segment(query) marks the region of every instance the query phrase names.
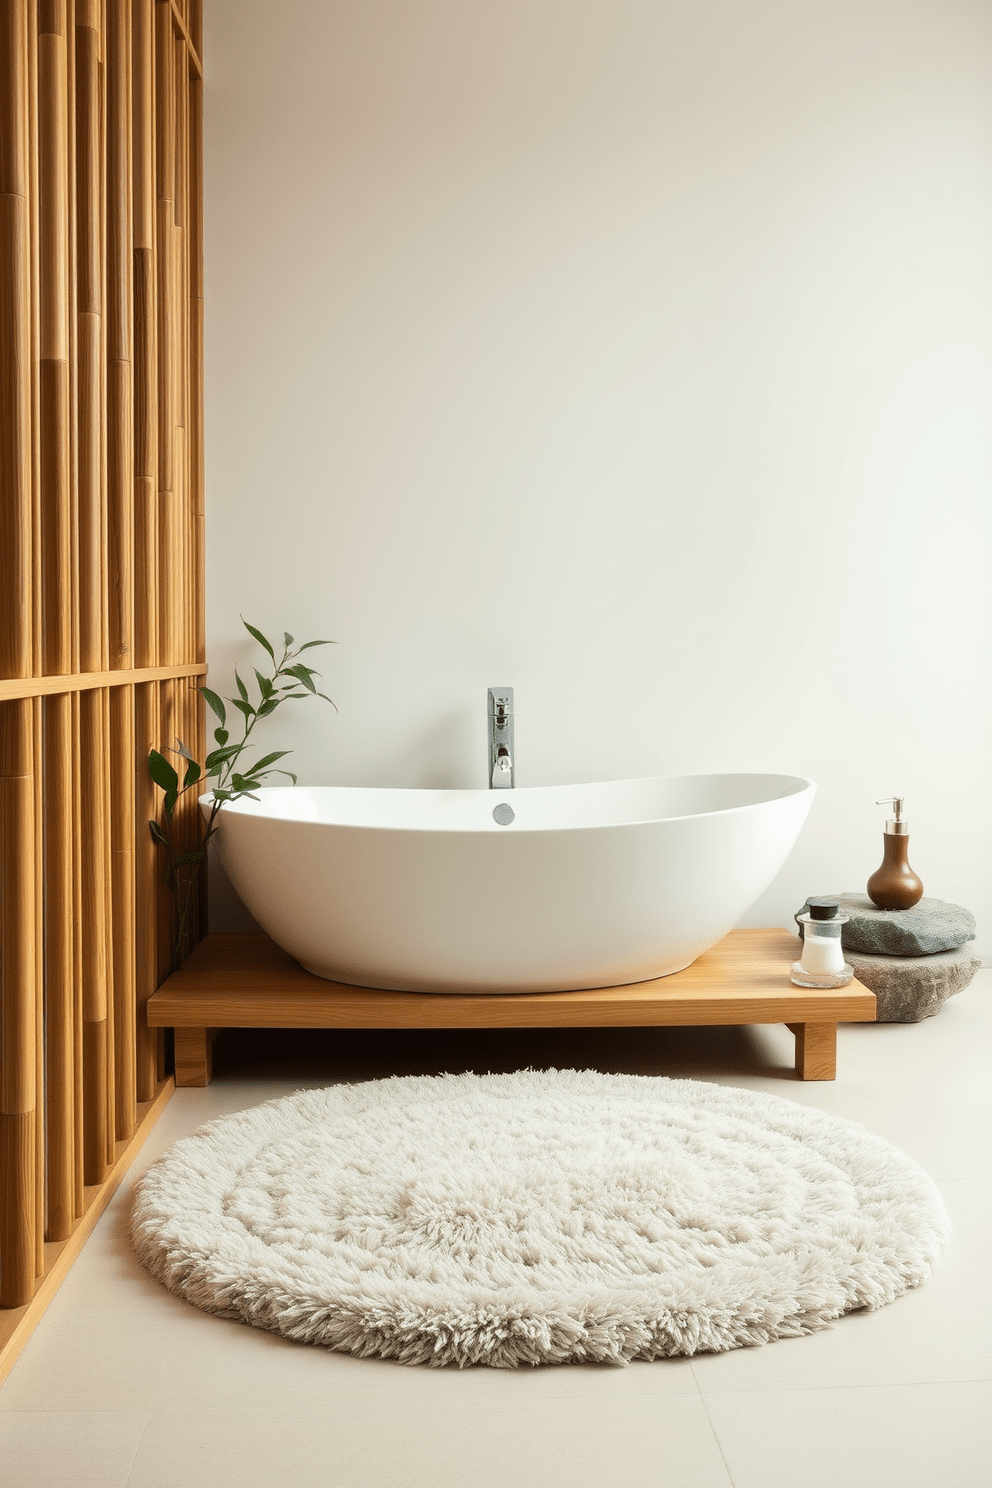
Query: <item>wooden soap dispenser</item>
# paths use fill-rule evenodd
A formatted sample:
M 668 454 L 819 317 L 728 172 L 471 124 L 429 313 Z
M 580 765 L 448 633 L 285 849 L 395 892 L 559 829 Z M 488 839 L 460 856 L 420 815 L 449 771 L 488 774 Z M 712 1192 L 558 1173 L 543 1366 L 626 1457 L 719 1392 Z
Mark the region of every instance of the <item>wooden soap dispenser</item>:
M 894 804 L 893 816 L 886 821 L 883 837 L 884 853 L 882 864 L 869 879 L 866 886 L 868 895 L 877 907 L 884 910 L 905 910 L 916 904 L 923 896 L 923 884 L 908 862 L 908 843 L 909 827 L 902 815 L 904 798 L 896 797 L 875 802 L 878 804 Z

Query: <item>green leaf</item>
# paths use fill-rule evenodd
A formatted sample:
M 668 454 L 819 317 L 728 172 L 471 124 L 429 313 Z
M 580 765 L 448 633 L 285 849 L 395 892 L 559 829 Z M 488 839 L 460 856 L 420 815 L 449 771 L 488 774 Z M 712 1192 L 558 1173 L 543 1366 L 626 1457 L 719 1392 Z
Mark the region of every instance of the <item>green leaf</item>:
M 160 845 L 168 848 L 169 844 L 168 838 L 158 822 L 155 820 L 149 820 L 148 824 L 153 841 Z
M 247 703 L 249 700 L 249 694 L 245 685 L 235 667 L 235 677 L 236 683 L 241 699 Z
M 235 744 L 210 752 L 206 758 L 206 765 L 209 771 L 237 754 L 243 746 L 239 744 Z
M 262 770 L 267 768 L 280 758 L 284 757 L 291 751 L 287 750 L 280 750 L 267 755 L 253 764 L 250 772 L 252 776 L 257 776 Z
M 330 697 L 325 694 L 318 692 L 316 695 L 329 702 L 336 712 L 340 712 L 335 702 Z
M 214 692 L 208 688 L 202 686 L 198 689 L 207 704 L 219 719 L 222 726 L 226 723 L 226 710 L 223 700 Z
M 329 644 L 338 644 L 332 640 L 314 640 L 304 643 L 298 650 L 297 654 L 300 654 L 303 650 Z
M 204 853 L 202 849 L 194 849 L 183 853 L 175 859 L 175 867 L 186 866 L 193 863 L 198 862 L 204 857 Z
M 233 705 L 249 720 L 255 715 L 256 710 L 246 701 L 239 698 L 231 700 Z
M 284 632 L 284 638 L 285 646 L 287 649 L 294 643 L 294 638 L 289 632 Z
M 214 731 L 214 737 L 220 745 L 226 744 L 229 738 L 229 734 L 227 730 L 223 728 L 219 728 Z
M 160 752 L 153 750 L 149 752 L 148 763 L 149 774 L 154 783 L 166 792 L 178 791 L 178 774 Z
M 298 782 L 298 777 L 292 772 L 284 770 L 277 770 L 271 773 L 283 774 L 292 780 L 295 786 Z
M 285 669 L 286 674 L 294 677 L 312 694 L 316 692 L 316 688 L 312 680 L 313 674 L 310 669 L 301 663 Z
M 177 790 L 167 790 L 165 797 L 164 806 L 167 818 L 171 821 L 178 798 L 178 776 L 177 779 Z
M 261 704 L 257 711 L 257 715 L 259 718 L 267 716 L 272 713 L 283 699 L 279 698 L 270 698 Z
M 247 622 L 241 617 L 244 625 L 246 629 L 253 637 L 268 653 L 275 661 L 274 651 L 270 643 L 262 633 L 258 629 Z
M 273 683 L 269 678 L 264 676 L 256 669 L 254 670 L 262 699 L 264 700 L 271 696 L 274 690 Z
M 186 771 L 183 782 L 183 790 L 187 789 L 201 778 L 201 768 L 198 762 L 192 760 L 189 764 Z
M 241 792 L 245 792 L 261 788 L 261 782 L 251 776 L 246 776 L 234 773 L 232 777 L 232 784 L 235 790 Z

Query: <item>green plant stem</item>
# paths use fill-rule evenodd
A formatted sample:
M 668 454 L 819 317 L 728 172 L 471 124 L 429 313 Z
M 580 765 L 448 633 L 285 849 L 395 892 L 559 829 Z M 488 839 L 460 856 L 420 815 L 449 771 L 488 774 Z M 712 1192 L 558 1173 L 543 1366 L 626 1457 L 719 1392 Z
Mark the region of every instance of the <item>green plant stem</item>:
M 271 773 L 284 774 L 295 782 L 297 777 L 274 766 L 288 751 L 277 751 L 260 758 L 246 776 L 237 769 L 259 718 L 269 716 L 283 701 L 315 695 L 335 704 L 314 686 L 315 671 L 297 659 L 306 649 L 331 643 L 311 640 L 292 651 L 293 637 L 287 634 L 279 662 L 269 641 L 255 628 L 243 621 L 248 632 L 265 648 L 275 669 L 269 677 L 256 670 L 259 689 L 258 706 L 251 704 L 247 688 L 235 669 L 239 699 L 226 699 L 242 713 L 242 739 L 230 746 L 225 701 L 204 687 L 200 689 L 208 706 L 220 720 L 220 728 L 213 731 L 220 747 L 209 752 L 203 768 L 179 739 L 173 751 L 187 761 L 187 766 L 182 784 L 174 767 L 155 749 L 149 755 L 149 771 L 154 782 L 165 792 L 164 823 L 148 822 L 154 840 L 168 852 L 165 882 L 173 896 L 174 935 L 172 961 L 174 971 L 183 963 L 194 888 L 210 839 L 217 830 L 216 817 L 225 802 L 247 795 Z M 180 799 L 195 786 L 203 787 L 212 778 L 215 782 L 210 813 L 204 825 L 199 813 L 200 833 L 196 846 L 176 855 L 172 820 Z

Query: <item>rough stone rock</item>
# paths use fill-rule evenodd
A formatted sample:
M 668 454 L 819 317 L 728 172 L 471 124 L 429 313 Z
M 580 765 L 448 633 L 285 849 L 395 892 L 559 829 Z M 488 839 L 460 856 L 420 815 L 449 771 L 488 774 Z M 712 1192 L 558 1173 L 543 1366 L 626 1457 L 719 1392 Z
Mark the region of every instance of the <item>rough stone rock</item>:
M 854 970 L 855 977 L 877 995 L 877 1021 L 915 1022 L 934 1015 L 948 998 L 968 986 L 981 965 L 981 958 L 963 945 L 948 951 L 915 957 L 864 954 L 845 950 L 845 957 Z
M 973 915 L 961 906 L 925 896 L 909 910 L 888 911 L 877 908 L 865 893 L 845 892 L 829 896 L 839 900 L 841 913 L 850 918 L 842 928 L 842 944 L 845 952 L 912 958 L 933 955 L 954 949 L 975 938 L 975 921 Z M 809 900 L 796 915 L 806 912 Z

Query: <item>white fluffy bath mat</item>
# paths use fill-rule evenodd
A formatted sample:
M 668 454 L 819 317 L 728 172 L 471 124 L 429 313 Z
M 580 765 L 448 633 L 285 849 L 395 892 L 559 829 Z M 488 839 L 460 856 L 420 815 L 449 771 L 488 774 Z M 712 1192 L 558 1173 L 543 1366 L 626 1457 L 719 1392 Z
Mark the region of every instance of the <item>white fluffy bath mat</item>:
M 436 1365 L 626 1362 L 734 1348 L 813 1332 L 853 1309 L 881 1307 L 928 1277 L 949 1230 L 943 1203 L 932 1182 L 910 1158 L 860 1126 L 785 1099 L 699 1082 L 569 1071 L 392 1079 L 302 1093 L 215 1121 L 171 1148 L 139 1181 L 131 1232 L 140 1259 L 163 1284 L 204 1310 L 336 1350 Z

